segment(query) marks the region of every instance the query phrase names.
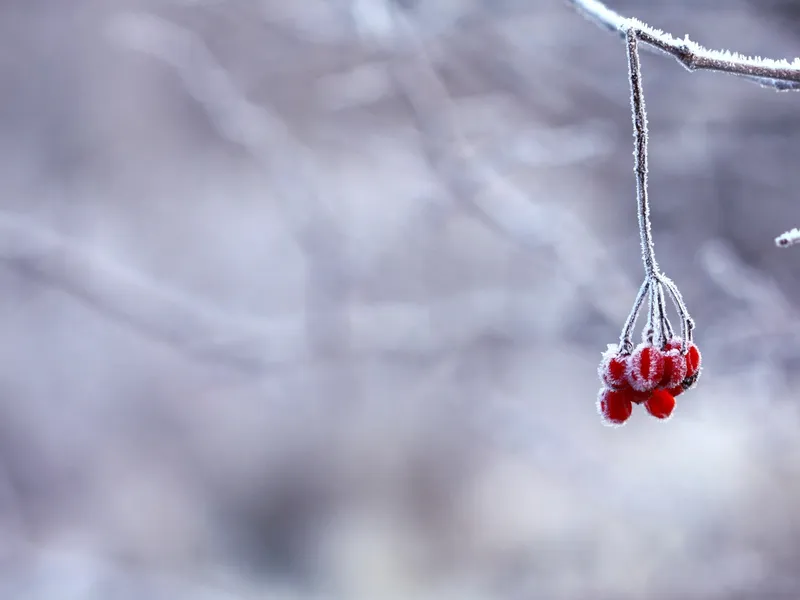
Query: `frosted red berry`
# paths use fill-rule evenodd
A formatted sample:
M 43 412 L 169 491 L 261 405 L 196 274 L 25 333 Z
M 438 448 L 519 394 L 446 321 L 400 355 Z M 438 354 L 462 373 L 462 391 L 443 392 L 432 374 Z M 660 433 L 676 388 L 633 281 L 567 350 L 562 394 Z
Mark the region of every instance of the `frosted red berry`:
M 687 361 L 681 354 L 679 349 L 669 349 L 664 353 L 664 372 L 659 387 L 670 389 L 680 386 L 683 381 L 686 377 L 687 369 Z
M 674 397 L 676 397 L 683 393 L 685 390 L 684 386 L 683 388 L 683 383 L 680 384 L 665 391 L 667 391 Z
M 598 373 L 603 384 L 608 388 L 617 389 L 628 387 L 627 376 L 629 354 L 621 354 L 615 346 L 609 345 L 608 350 L 602 356 L 602 360 L 598 369 Z
M 627 390 L 615 390 L 607 388 L 602 388 L 598 395 L 597 407 L 604 423 L 610 426 L 620 426 L 632 415 L 632 407 L 631 392 Z
M 679 390 L 684 391 L 693 387 L 699 376 L 701 361 L 701 355 L 696 344 L 690 342 L 688 346 L 686 355 L 684 357 L 686 372 L 684 377 L 679 386 L 674 386 L 669 390 L 675 395 L 679 395 L 673 391 Z M 678 336 L 669 341 L 666 345 L 666 350 L 682 349 L 682 340 Z
M 667 419 L 672 413 L 676 405 L 676 401 L 673 395 L 665 389 L 656 389 L 645 403 L 646 410 L 653 416 L 659 419 Z
M 627 377 L 629 383 L 634 390 L 641 392 L 646 392 L 655 389 L 660 383 L 664 374 L 664 355 L 662 351 L 655 347 L 649 344 L 642 343 L 634 350 L 629 359 Z
M 687 370 L 686 377 L 691 377 L 699 370 L 701 363 L 701 355 L 696 344 L 690 341 L 685 358 Z M 666 350 L 678 349 L 679 351 L 682 347 L 682 339 L 679 337 L 675 337 L 666 343 Z
M 701 356 L 698 348 L 694 343 L 690 343 L 686 357 L 686 364 L 687 368 L 686 377 L 690 378 L 699 372 L 701 361 Z

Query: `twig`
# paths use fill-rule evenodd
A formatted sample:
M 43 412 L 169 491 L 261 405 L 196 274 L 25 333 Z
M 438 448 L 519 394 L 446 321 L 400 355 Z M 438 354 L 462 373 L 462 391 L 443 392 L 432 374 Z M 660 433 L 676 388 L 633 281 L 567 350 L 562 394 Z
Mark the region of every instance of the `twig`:
M 636 33 L 630 28 L 627 33 L 627 51 L 631 92 L 631 102 L 635 144 L 634 153 L 634 170 L 636 174 L 638 218 L 643 259 L 646 275 L 650 277 L 656 276 L 659 272 L 655 256 L 651 227 L 647 181 L 648 161 L 647 144 L 648 140 L 647 119 L 641 77 L 641 72 Z

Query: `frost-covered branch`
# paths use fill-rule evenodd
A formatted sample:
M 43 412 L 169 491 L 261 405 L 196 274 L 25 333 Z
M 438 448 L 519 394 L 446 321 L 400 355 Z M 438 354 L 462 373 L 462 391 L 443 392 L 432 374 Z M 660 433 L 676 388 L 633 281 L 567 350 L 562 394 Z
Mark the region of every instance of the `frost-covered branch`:
M 794 228 L 777 237 L 775 240 L 776 245 L 780 247 L 785 247 L 792 246 L 796 244 L 800 243 L 800 229 Z
M 724 72 L 751 79 L 763 86 L 781 91 L 800 90 L 800 57 L 790 61 L 783 59 L 778 60 L 758 57 L 748 57 L 732 51 L 708 49 L 689 39 L 688 35 L 681 39 L 675 38 L 670 34 L 654 28 L 635 18 L 626 18 L 612 10 L 598 0 L 565 0 L 582 14 L 604 29 L 618 34 L 625 39 L 629 32 L 633 32 L 639 41 L 672 56 L 687 69 L 691 71 L 702 70 Z M 800 243 L 800 231 L 796 228 L 782 234 L 774 240 L 779 247 L 787 247 Z
M 647 118 L 642 83 L 642 79 L 638 47 L 638 41 L 634 32 L 629 29 L 626 37 L 631 95 L 631 105 L 635 144 L 634 155 L 635 160 L 634 169 L 636 175 L 638 214 L 642 254 L 645 270 L 648 276 L 655 276 L 659 271 L 655 256 L 651 228 L 648 192 L 648 156 L 647 145 L 648 141 Z
M 627 30 L 632 28 L 640 41 L 672 56 L 690 71 L 705 70 L 724 72 L 754 79 L 761 85 L 781 90 L 800 90 L 800 59 L 796 58 L 790 62 L 784 59 L 773 59 L 745 56 L 738 53 L 725 50 L 714 50 L 708 49 L 686 37 L 679 39 L 670 34 L 654 28 L 637 19 L 624 17 L 607 7 L 604 3 L 597 0 L 565 0 L 581 13 L 605 29 L 625 37 Z

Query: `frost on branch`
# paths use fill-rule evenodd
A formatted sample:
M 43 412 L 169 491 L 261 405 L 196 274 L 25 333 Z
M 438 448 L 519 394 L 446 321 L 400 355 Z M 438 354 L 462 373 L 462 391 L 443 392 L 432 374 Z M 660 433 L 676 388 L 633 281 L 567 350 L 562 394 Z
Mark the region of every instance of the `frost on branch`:
M 619 34 L 623 37 L 633 37 L 638 42 L 672 56 L 688 70 L 707 70 L 727 73 L 750 79 L 764 86 L 780 91 L 800 90 L 800 57 L 790 60 L 746 56 L 734 51 L 709 49 L 689 39 L 688 35 L 681 39 L 661 30 L 654 28 L 636 18 L 627 18 L 612 10 L 599 0 L 565 0 L 579 12 L 605 29 Z M 776 246 L 785 247 L 794 245 L 800 241 L 800 230 L 795 228 L 775 238 Z M 640 114 L 644 118 L 643 109 Z
M 800 229 L 794 228 L 782 234 L 775 239 L 775 242 L 778 247 L 787 247 L 792 246 L 800 242 Z

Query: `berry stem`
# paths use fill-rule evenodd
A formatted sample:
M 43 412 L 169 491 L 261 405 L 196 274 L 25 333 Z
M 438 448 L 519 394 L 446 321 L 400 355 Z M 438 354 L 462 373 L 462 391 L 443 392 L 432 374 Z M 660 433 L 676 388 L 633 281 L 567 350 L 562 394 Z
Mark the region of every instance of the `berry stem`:
M 684 302 L 682 295 L 677 286 L 673 281 L 662 273 L 657 274 L 657 280 L 666 287 L 681 318 L 682 353 L 684 354 L 688 351 L 688 347 L 692 340 L 692 334 L 694 327 L 694 322 L 689 313 Z
M 647 296 L 653 281 L 650 277 L 646 277 L 641 286 L 638 292 L 632 308 L 627 318 L 620 336 L 620 343 L 619 347 L 621 352 L 625 354 L 630 354 L 633 349 L 633 345 L 631 340 L 633 328 L 637 319 L 646 296 Z
M 642 84 L 637 32 L 634 27 L 628 27 L 626 34 L 629 74 L 634 135 L 634 169 L 637 181 L 637 197 L 639 226 L 642 254 L 646 275 L 650 277 L 658 276 L 659 271 L 655 256 L 651 229 L 647 182 L 648 161 L 647 152 L 648 133 L 647 128 L 647 119 Z
M 659 347 L 663 348 L 664 344 L 674 336 L 674 332 L 671 324 L 668 318 L 666 310 L 666 305 L 663 287 L 660 280 L 656 284 L 658 292 L 658 308 L 660 315 L 661 330 L 662 336 L 659 342 Z
M 651 345 L 653 345 L 657 332 L 657 327 L 659 327 L 657 312 L 657 292 L 656 288 L 658 284 L 657 280 L 653 279 L 649 288 L 648 301 L 648 319 L 643 334 L 643 341 Z

